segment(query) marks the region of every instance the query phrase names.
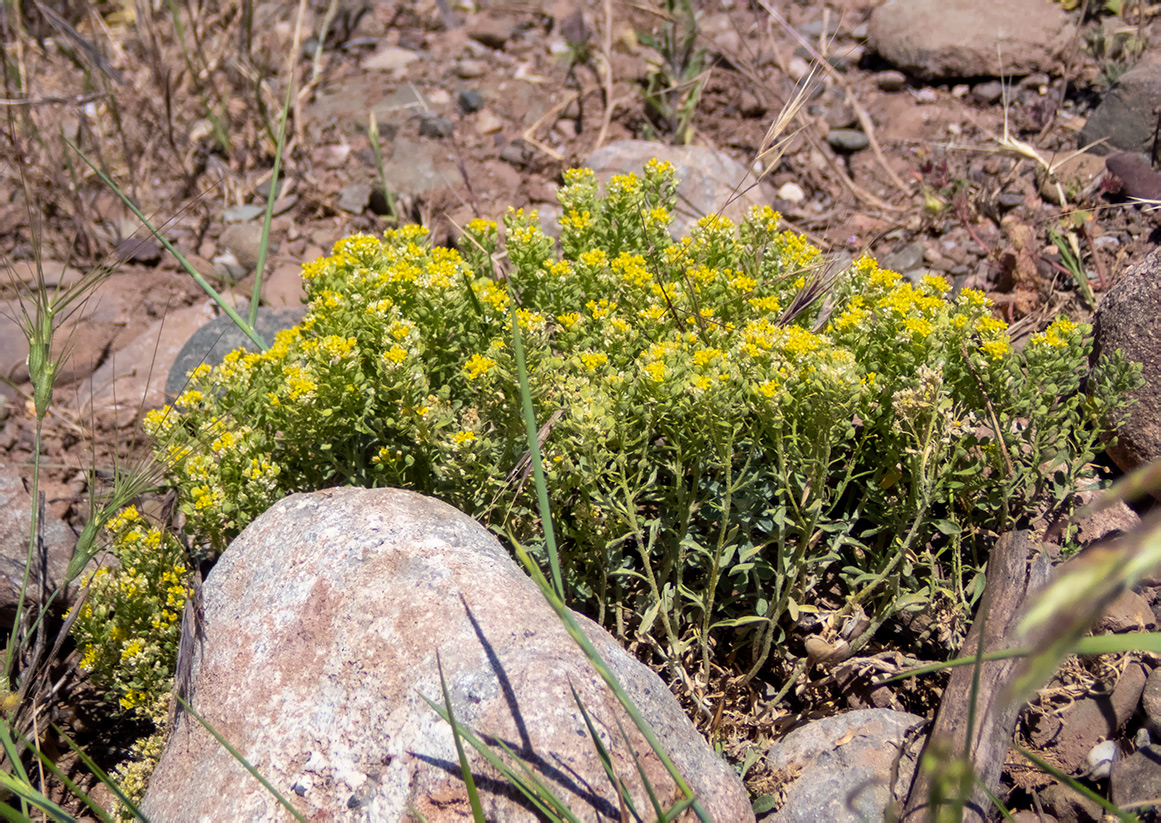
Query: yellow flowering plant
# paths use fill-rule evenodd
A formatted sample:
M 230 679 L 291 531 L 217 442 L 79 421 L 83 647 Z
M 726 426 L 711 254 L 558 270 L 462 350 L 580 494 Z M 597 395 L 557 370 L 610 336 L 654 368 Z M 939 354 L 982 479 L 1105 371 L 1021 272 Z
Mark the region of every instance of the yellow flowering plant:
M 309 305 L 304 321 L 262 354 L 233 353 L 219 367 L 192 372 L 189 392 L 146 422 L 171 470 L 192 530 L 216 551 L 280 495 L 337 484 L 400 485 L 437 495 L 537 551 L 538 514 L 529 486 L 510 322 L 519 322 L 571 602 L 622 634 L 644 640 L 677 670 L 709 669 L 713 645 L 749 649 L 745 670 L 753 677 L 794 626 L 821 612 L 835 625 L 869 612 L 872 630 L 899 608 L 933 604 L 962 616 L 980 591 L 974 583 L 994 532 L 1034 515 L 1051 489 L 1049 505 L 1065 506 L 1078 484 L 1092 480 L 1090 463 L 1138 376 L 1120 358 L 1106 360 L 1086 378 L 1089 328 L 1060 319 L 1017 352 L 984 295 L 931 276 L 913 284 L 864 257 L 842 271 L 826 271 L 819 251 L 781 226 L 774 210 L 756 207 L 740 226 L 710 214 L 686 237 L 671 240 L 669 227 L 676 200 L 673 167 L 653 160 L 640 176 L 613 176 L 603 192 L 591 170 L 569 170 L 559 196 L 563 209 L 558 242 L 545 235 L 534 212 L 510 210 L 503 227 L 480 219 L 466 225 L 460 251 L 432 247 L 418 225 L 340 240 L 331 254 L 302 267 Z
M 71 632 L 76 642 L 82 668 L 126 716 L 154 730 L 134 743 L 130 758 L 117 767 L 115 777 L 126 795 L 137 802 L 143 797 L 148 779 L 161 753 L 180 639 L 182 614 L 188 594 L 188 572 L 183 548 L 173 535 L 151 526 L 133 505 L 112 516 L 104 527 L 111 539 L 110 550 L 117 563 L 103 566 L 86 574 L 82 582 L 88 587 L 88 595 L 77 609 Z M 123 805 L 118 811 L 120 820 L 137 820 Z

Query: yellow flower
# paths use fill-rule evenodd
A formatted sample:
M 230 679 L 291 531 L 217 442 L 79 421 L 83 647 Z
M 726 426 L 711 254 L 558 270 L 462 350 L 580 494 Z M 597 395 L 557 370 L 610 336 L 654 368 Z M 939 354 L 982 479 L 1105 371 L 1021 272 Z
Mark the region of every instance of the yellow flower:
M 779 387 L 775 381 L 771 380 L 759 384 L 756 388 L 759 393 L 768 398 L 773 398 L 778 393 Z
M 476 353 L 472 355 L 464 367 L 464 371 L 468 380 L 474 380 L 481 376 L 490 372 L 496 365 L 496 360 Z
M 608 355 L 602 352 L 586 352 L 580 354 L 580 358 L 588 370 L 592 372 L 596 371 L 599 367 L 608 363 Z
M 725 354 L 721 349 L 715 348 L 706 348 L 695 352 L 692 358 L 695 366 L 702 367 L 720 358 L 724 358 Z
M 1000 360 L 1011 350 L 1009 342 L 1006 338 L 1001 338 L 982 343 L 979 348 L 994 361 Z
M 666 375 L 666 367 L 664 363 L 660 362 L 653 362 L 648 364 L 644 367 L 645 371 L 654 382 L 663 382 Z
M 472 442 L 477 439 L 475 433 L 471 431 L 463 430 L 453 434 L 453 440 L 456 445 L 462 445 L 466 443 Z

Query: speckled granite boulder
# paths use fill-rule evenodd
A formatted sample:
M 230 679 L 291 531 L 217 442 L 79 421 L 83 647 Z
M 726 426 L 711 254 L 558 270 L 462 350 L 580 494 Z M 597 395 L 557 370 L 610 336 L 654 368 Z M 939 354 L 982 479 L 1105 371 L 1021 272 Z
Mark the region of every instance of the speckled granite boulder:
M 673 799 L 676 789 L 660 763 L 527 576 L 482 526 L 443 503 L 407 491 L 342 488 L 286 498 L 252 523 L 224 554 L 204 583 L 206 636 L 195 661 L 193 706 L 309 819 L 335 821 L 413 821 L 455 821 L 471 819 L 450 729 L 421 698 L 441 695 L 435 655 L 439 652 L 457 719 L 479 734 L 506 742 L 583 820 L 621 821 L 619 806 L 569 691 L 576 687 L 611 753 L 614 771 L 629 785 L 638 811 L 651 808 L 615 719 L 619 718 L 659 797 Z M 198 725 L 181 719 L 153 777 L 143 809 L 153 821 L 280 821 L 287 818 L 274 799 Z M 603 629 L 580 617 L 581 623 L 716 822 L 753 821 L 748 795 L 731 768 L 704 742 L 660 679 L 624 651 Z M 482 758 L 468 749 L 488 820 L 529 821 L 541 819 L 510 792 Z

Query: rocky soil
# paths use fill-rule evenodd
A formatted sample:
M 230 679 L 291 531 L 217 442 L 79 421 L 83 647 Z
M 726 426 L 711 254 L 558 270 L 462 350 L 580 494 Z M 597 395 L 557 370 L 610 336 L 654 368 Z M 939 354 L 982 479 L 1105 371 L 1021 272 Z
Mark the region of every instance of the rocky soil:
M 624 141 L 649 140 L 686 172 L 721 169 L 686 205 L 689 218 L 725 205 L 747 171 L 763 181 L 744 196 L 773 204 L 787 222 L 839 261 L 867 251 L 908 277 L 933 272 L 989 293 L 1018 343 L 1060 313 L 1089 321 L 1102 294 L 1156 244 L 1158 218 L 1135 198 L 1161 198 L 1161 178 L 1151 168 L 1161 86 L 1153 12 L 1126 3 L 1123 16 L 1067 10 L 1040 0 L 963 2 L 728 0 L 699 3 L 693 29 L 677 5 L 539 0 L 507 3 L 375 2 L 310 3 L 299 28 L 294 3 L 256 3 L 248 24 L 240 6 L 186 8 L 184 51 L 169 14 L 113 4 L 63 4 L 58 15 L 30 12 L 19 37 L 9 19 L 3 38 L 8 59 L 0 156 L 0 257 L 11 265 L 0 293 L 0 473 L 9 511 L 21 505 L 17 479 L 30 475 L 33 424 L 18 295 L 40 273 L 49 284 L 68 283 L 93 267 L 112 262 L 114 271 L 70 319 L 68 350 L 44 449 L 49 519 L 78 529 L 88 514 L 85 468 L 138 459 L 144 446 L 137 424 L 142 409 L 162 404 L 167 372 L 185 341 L 216 314 L 195 284 L 63 141 L 72 140 L 119 183 L 204 276 L 242 305 L 251 291 L 289 54 L 296 56 L 294 99 L 262 295 L 273 308 L 299 306 L 298 266 L 354 231 L 380 232 L 394 219 L 423 221 L 440 243 L 455 243 L 459 225 L 477 215 L 497 219 L 508 206 L 536 208 L 551 224 L 561 172 L 570 167 L 629 168 L 639 147 Z M 1111 790 L 1118 803 L 1160 795 L 1157 763 L 1144 755 L 1161 727 L 1161 660 L 1141 655 L 1073 662 L 1019 727 L 1020 739 L 1106 791 L 1108 774 L 1087 759 L 1101 739 L 1115 739 L 1126 757 Z M 732 695 L 726 712 L 707 728 L 739 763 L 756 743 L 779 739 L 805 720 L 855 708 L 934 713 L 942 680 L 863 694 L 836 675 L 825 684 L 803 683 L 785 705 L 769 705 L 761 693 Z M 1009 762 L 1004 783 L 1019 808 L 1048 807 L 1059 820 L 1096 820 L 1096 814 L 1025 763 Z M 1118 631 L 1152 626 L 1157 597 L 1127 593 L 1109 619 Z M 788 772 L 765 762 L 745 775 L 752 795 L 787 796 Z M 690 53 L 651 47 L 667 33 L 693 36 Z M 773 132 L 779 113 L 800 91 L 806 99 L 798 115 Z M 865 659 L 865 671 L 894 667 L 906 649 Z M 1127 509 L 1098 532 L 1132 527 L 1136 515 Z M 5 553 L 20 544 L 15 527 L 3 532 Z M 995 20 L 1011 22 L 997 42 Z M 378 129 L 382 174 L 371 134 Z M 667 145 L 686 141 L 703 155 Z M 109 761 L 122 749 L 106 740 Z

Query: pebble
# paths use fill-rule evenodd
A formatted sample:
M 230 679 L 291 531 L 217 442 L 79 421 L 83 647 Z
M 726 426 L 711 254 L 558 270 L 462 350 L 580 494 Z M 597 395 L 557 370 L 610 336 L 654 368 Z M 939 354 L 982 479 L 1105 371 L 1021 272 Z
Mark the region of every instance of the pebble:
M 1025 201 L 1025 195 L 1018 192 L 1001 192 L 996 199 L 997 205 L 1004 210 L 1009 210 L 1023 205 Z
M 439 107 L 448 105 L 451 101 L 451 96 L 446 90 L 437 88 L 427 92 L 427 101 L 430 105 Z
M 477 90 L 472 89 L 460 92 L 458 96 L 458 104 L 461 111 L 466 114 L 474 113 L 481 110 L 484 105 L 484 99 L 482 94 Z
M 264 206 L 249 204 L 243 204 L 226 208 L 223 213 L 223 217 L 226 223 L 240 223 L 250 221 L 255 219 L 264 214 Z
M 470 79 L 480 77 L 486 73 L 488 66 L 483 60 L 469 58 L 458 61 L 455 65 L 454 71 L 458 77 L 465 79 Z
M 906 75 L 901 72 L 893 70 L 880 72 L 875 75 L 875 80 L 880 90 L 888 93 L 897 92 L 903 89 L 907 81 Z
M 810 67 L 807 61 L 800 57 L 794 56 L 789 61 L 787 65 L 787 70 L 790 77 L 796 82 L 800 81 L 810 73 Z
M 793 182 L 787 182 L 778 189 L 777 196 L 781 199 L 789 202 L 795 204 L 802 202 L 805 198 L 805 193 L 801 186 Z
M 928 104 L 933 104 L 938 102 L 938 94 L 933 88 L 923 88 L 916 92 L 914 95 L 916 103 L 921 105 Z
M 365 70 L 396 71 L 401 70 L 421 56 L 416 52 L 394 46 L 389 46 L 362 60 L 361 67 Z
M 760 117 L 766 114 L 767 108 L 756 94 L 747 89 L 742 92 L 739 102 L 739 109 L 743 116 L 749 118 L 753 118 Z
M 500 153 L 500 159 L 519 168 L 526 166 L 531 159 L 531 152 L 522 140 L 514 140 L 506 145 Z
M 500 132 L 503 127 L 503 121 L 488 109 L 484 109 L 479 112 L 476 119 L 475 128 L 476 133 L 482 135 L 494 134 Z
M 449 137 L 453 135 L 455 130 L 455 125 L 452 121 L 445 117 L 428 115 L 421 118 L 419 132 L 421 136 L 436 139 L 440 139 Z
M 340 210 L 353 214 L 362 214 L 367 208 L 372 192 L 372 187 L 364 183 L 359 183 L 346 186 L 341 190 L 337 205 Z
M 991 105 L 996 103 L 1003 97 L 1004 87 L 1000 81 L 990 81 L 978 84 L 972 89 L 972 96 L 975 101 L 982 104 Z
M 869 144 L 869 140 L 866 134 L 855 129 L 839 128 L 829 130 L 826 137 L 828 144 L 838 152 L 847 153 L 853 153 L 865 149 Z
M 1090 751 L 1087 757 L 1090 778 L 1094 780 L 1103 780 L 1109 776 L 1113 762 L 1117 759 L 1120 752 L 1118 743 L 1114 740 L 1107 740 L 1095 745 Z

